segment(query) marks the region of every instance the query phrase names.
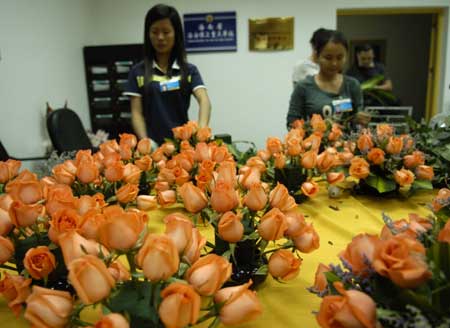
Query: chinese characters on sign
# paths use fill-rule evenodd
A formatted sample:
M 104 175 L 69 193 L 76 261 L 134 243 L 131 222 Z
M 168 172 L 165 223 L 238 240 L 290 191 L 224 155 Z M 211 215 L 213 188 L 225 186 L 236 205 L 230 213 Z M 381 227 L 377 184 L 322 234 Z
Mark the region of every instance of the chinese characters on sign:
M 185 43 L 187 52 L 198 52 L 221 51 L 237 51 L 236 20 L 236 12 L 221 12 L 219 13 L 185 14 L 183 15 L 184 25 L 184 31 Z

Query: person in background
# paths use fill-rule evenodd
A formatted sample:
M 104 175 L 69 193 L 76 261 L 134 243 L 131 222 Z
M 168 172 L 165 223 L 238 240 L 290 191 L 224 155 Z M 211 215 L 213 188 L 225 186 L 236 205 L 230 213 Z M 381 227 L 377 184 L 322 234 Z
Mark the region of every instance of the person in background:
M 341 32 L 333 30 L 327 30 L 321 34 L 316 44 L 317 62 L 319 66 L 319 72 L 313 76 L 309 76 L 297 83 L 291 96 L 287 118 L 287 127 L 290 128 L 292 123 L 298 119 L 309 119 L 311 115 L 315 113 L 320 114 L 324 117 L 332 117 L 337 121 L 343 122 L 347 120 L 353 119 L 355 124 L 366 125 L 370 122 L 370 115 L 362 111 L 363 105 L 363 101 L 362 92 L 358 81 L 352 77 L 346 76 L 341 73 L 347 57 L 348 49 L 348 43 L 344 36 Z
M 373 49 L 370 44 L 366 44 L 362 46 L 356 47 L 355 51 L 356 53 L 356 62 L 346 73 L 346 74 L 355 78 L 361 83 L 362 83 L 376 76 L 381 75 L 385 78 L 377 85 L 373 88 L 385 91 L 392 91 L 393 87 L 392 82 L 389 78 L 386 72 L 383 64 L 374 61 L 375 57 Z
M 181 19 L 176 9 L 170 6 L 159 4 L 151 8 L 146 14 L 144 28 L 144 60 L 134 66 L 129 73 L 128 84 L 124 94 L 130 96 L 132 125 L 139 139 L 148 137 L 158 144 L 163 143 L 165 138 L 173 138 L 172 129 L 187 122 L 191 95 L 195 97 L 199 106 L 199 115 L 198 122 L 200 127 L 207 126 L 209 122 L 211 107 L 207 91 L 197 67 L 187 62 Z
M 304 79 L 308 76 L 317 74 L 319 70 L 319 65 L 317 64 L 316 47 L 317 41 L 322 33 L 327 30 L 323 28 L 320 28 L 313 32 L 310 42 L 312 52 L 308 58 L 301 60 L 294 65 L 294 70 L 292 76 L 293 83 L 294 87 L 299 81 Z

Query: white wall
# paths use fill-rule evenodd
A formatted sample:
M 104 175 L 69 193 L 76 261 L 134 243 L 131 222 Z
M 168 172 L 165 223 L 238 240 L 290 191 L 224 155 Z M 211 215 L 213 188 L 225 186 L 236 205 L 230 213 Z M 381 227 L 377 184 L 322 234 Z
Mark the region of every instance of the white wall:
M 144 17 L 147 10 L 159 1 L 135 0 L 131 1 L 111 0 L 0 0 L 0 51 L 4 58 L 0 62 L 0 139 L 15 156 L 29 156 L 42 153 L 43 128 L 37 124 L 43 114 L 46 100 L 61 106 L 67 97 L 70 106 L 78 111 L 85 125 L 88 126 L 87 99 L 83 68 L 82 45 L 131 43 L 142 42 Z M 181 13 L 236 10 L 238 19 L 238 51 L 230 53 L 215 53 L 190 55 L 189 60 L 198 66 L 208 87 L 213 106 L 211 125 L 214 133 L 231 133 L 235 140 L 253 140 L 262 148 L 267 136 L 283 136 L 285 132 L 285 118 L 292 86 L 290 78 L 293 65 L 298 59 L 306 57 L 310 51 L 308 41 L 312 32 L 319 27 L 336 28 L 336 10 L 342 8 L 373 7 L 400 6 L 424 6 L 423 0 L 398 0 L 394 2 L 387 0 L 315 0 L 254 0 L 250 1 L 228 0 L 175 0 L 164 2 L 175 6 Z M 294 51 L 259 53 L 248 51 L 248 18 L 260 18 L 270 16 L 295 16 L 295 30 Z M 443 97 L 443 105 L 450 108 L 450 96 L 448 86 L 450 82 L 450 58 L 446 58 L 443 76 L 446 88 Z M 448 0 L 428 0 L 426 6 L 449 6 Z M 192 105 L 190 118 L 196 118 L 197 110 Z M 450 44 L 448 32 L 445 36 L 446 44 Z
M 37 0 L 0 0 L 0 50 L 2 58 L 0 64 L 0 139 L 10 154 L 17 157 L 36 156 L 44 154 L 44 143 L 47 138 L 44 117 L 47 100 L 53 107 L 62 107 L 67 98 L 69 106 L 78 112 L 86 126 L 89 127 L 89 123 L 82 51 L 82 46 L 86 41 L 86 25 L 90 18 L 88 0 Z

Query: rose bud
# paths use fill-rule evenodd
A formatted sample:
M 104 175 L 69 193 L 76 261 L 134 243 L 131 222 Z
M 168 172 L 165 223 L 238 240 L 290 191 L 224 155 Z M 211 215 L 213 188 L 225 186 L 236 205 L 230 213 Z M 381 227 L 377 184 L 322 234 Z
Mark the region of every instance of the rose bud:
M 366 294 L 356 290 L 345 290 L 341 282 L 335 282 L 334 286 L 342 296 L 332 295 L 324 297 L 321 304 L 320 309 L 316 317 L 317 321 L 321 327 L 330 327 L 330 321 L 337 327 L 376 327 L 376 303 Z
M 257 230 L 260 236 L 267 241 L 280 239 L 284 234 L 288 228 L 285 215 L 277 208 L 273 208 L 262 217 Z
M 332 185 L 337 183 L 342 182 L 345 180 L 345 176 L 343 172 L 328 172 L 327 175 L 327 182 Z
M 266 192 L 263 187 L 261 182 L 257 182 L 252 185 L 249 189 L 249 190 L 245 196 L 243 201 L 246 206 L 250 209 L 254 211 L 258 211 L 263 209 L 267 203 L 268 199 L 267 193 Z
M 294 279 L 299 274 L 302 261 L 301 259 L 295 257 L 291 251 L 284 249 L 280 249 L 271 255 L 268 266 L 269 268 L 269 273 L 274 277 L 286 281 Z
M 322 263 L 319 263 L 315 275 L 314 287 L 313 285 L 312 290 L 319 293 L 324 291 L 327 289 L 328 285 L 327 279 L 324 273 L 330 271 L 330 268 Z
M 75 174 L 69 171 L 64 163 L 56 165 L 55 165 L 52 170 L 53 177 L 55 178 L 57 182 L 63 184 L 70 185 L 74 182 L 76 177 Z
M 116 161 L 112 163 L 107 165 L 106 164 L 106 169 L 104 171 L 104 175 L 107 181 L 112 182 L 114 182 L 122 180 L 124 173 L 125 165 L 121 162 L 123 161 Z
M 205 194 L 201 189 L 196 186 L 191 182 L 185 182 L 179 189 L 179 193 L 184 203 L 185 209 L 191 213 L 197 213 L 207 206 L 208 202 L 207 198 Z
M 137 145 L 137 149 L 141 155 L 146 155 L 151 153 L 151 139 L 149 138 L 144 138 L 140 140 Z
M 147 171 L 151 170 L 153 163 L 153 159 L 148 155 L 146 155 L 135 161 L 135 165 L 140 169 L 143 171 Z
M 399 170 L 396 170 L 394 173 L 394 178 L 397 183 L 401 186 L 403 187 L 404 186 L 410 185 L 414 182 L 415 178 L 414 173 L 409 170 L 401 168 L 403 169 Z
M 210 296 L 216 293 L 225 282 L 230 278 L 232 271 L 232 265 L 224 257 L 213 254 L 208 254 L 195 262 L 186 272 L 185 278 L 195 289 L 201 296 Z
M 92 304 L 100 301 L 108 297 L 112 289 L 115 285 L 114 279 L 103 262 L 98 257 L 91 255 L 85 255 L 72 261 L 68 266 L 68 279 L 79 297 L 84 304 Z M 94 283 L 95 288 L 92 288 Z
M 230 182 L 227 182 L 223 180 L 218 180 L 215 185 L 212 191 L 210 200 L 211 206 L 215 211 L 222 213 L 229 211 L 235 208 L 239 203 L 238 195 Z
M 100 320 L 96 322 L 95 327 L 96 328 L 129 328 L 130 326 L 128 322 L 125 318 L 125 317 L 118 313 L 110 313 L 110 314 L 103 316 Z
M 340 253 L 340 257 L 348 263 L 351 267 L 352 272 L 357 275 L 367 275 L 369 269 L 368 265 L 372 263 L 376 246 L 379 240 L 378 236 L 366 234 L 357 234 L 347 246 L 345 250 Z
M 26 279 L 22 276 L 18 275 L 10 275 L 6 271 L 4 277 L 0 282 L 0 292 L 3 296 L 8 302 L 8 306 L 12 311 L 17 318 L 22 310 L 22 305 L 30 294 L 30 285 L 33 279 Z
M 191 265 L 197 261 L 200 257 L 200 251 L 202 250 L 206 243 L 206 238 L 200 234 L 200 233 L 196 227 L 192 228 L 192 235 L 190 240 L 182 256 L 183 261 Z
M 117 199 L 120 203 L 125 204 L 131 202 L 136 199 L 137 196 L 139 191 L 138 185 L 129 183 L 124 185 L 116 191 L 116 195 Z
M 158 203 L 162 206 L 167 206 L 175 203 L 177 199 L 176 198 L 176 194 L 175 190 L 166 190 L 164 191 L 159 191 L 157 194 Z
M 221 239 L 231 243 L 235 243 L 241 240 L 243 236 L 244 231 L 244 227 L 241 221 L 242 217 L 230 211 L 223 214 L 218 224 L 218 233 Z
M 317 183 L 311 180 L 312 181 L 307 181 L 302 184 L 301 189 L 302 193 L 306 196 L 308 197 L 312 197 L 316 195 L 318 193 L 319 189 L 319 187 Z
M 66 266 L 68 266 L 73 260 L 81 257 L 87 253 L 89 254 L 96 255 L 100 254 L 101 251 L 105 256 L 109 254 L 108 250 L 103 246 L 93 240 L 88 240 L 80 235 L 75 231 L 68 231 L 68 232 L 61 234 L 58 239 L 58 243 L 60 246 Z
M 23 203 L 19 201 L 14 201 L 11 205 L 8 213 L 12 223 L 17 227 L 27 227 L 34 224 L 39 216 L 43 215 L 45 212 L 45 207 L 40 204 L 36 204 L 28 205 Z
M 166 227 L 165 234 L 170 237 L 176 246 L 179 253 L 182 254 L 190 241 L 192 237 L 192 230 L 194 226 L 193 224 L 187 217 L 180 213 L 174 213 L 165 217 L 163 221 L 164 221 Z
M 10 240 L 2 236 L 0 236 L 0 264 L 2 264 L 10 260 L 13 255 L 15 250 L 14 245 Z
M 319 236 L 313 227 L 312 224 L 305 224 L 298 236 L 295 237 L 294 240 L 295 247 L 300 251 L 304 253 L 309 253 L 315 250 L 315 249 L 319 248 L 320 244 L 320 240 Z
M 8 211 L 0 207 L 0 236 L 9 234 L 9 233 L 13 228 L 14 227 L 11 221 Z
M 38 280 L 47 277 L 56 267 L 56 260 L 54 255 L 52 254 L 47 246 L 39 246 L 35 248 L 31 248 L 26 252 L 25 257 L 23 263 L 28 272 L 33 278 Z
M 301 164 L 305 169 L 311 169 L 315 167 L 317 162 L 317 152 L 313 150 L 309 150 L 302 155 Z
M 248 288 L 252 284 L 251 280 L 247 283 L 239 286 L 224 288 L 220 290 L 214 295 L 214 303 L 225 303 L 220 309 L 220 313 L 219 315 L 221 322 L 225 325 L 235 325 L 256 319 L 262 312 L 262 307 L 257 297 L 255 292 L 248 289 Z
M 84 160 L 80 162 L 77 166 L 77 170 L 76 175 L 79 181 L 84 184 L 88 184 L 94 181 L 98 178 L 99 174 L 99 171 L 95 163 L 92 159 L 88 160 Z
M 400 154 L 403 148 L 403 139 L 400 137 L 395 137 L 391 136 L 389 139 L 389 141 L 386 147 L 386 152 L 390 154 Z
M 35 285 L 32 289 L 32 294 L 26 299 L 27 306 L 23 317 L 34 327 L 42 327 L 63 328 L 67 326 L 73 309 L 72 297 L 69 292 L 43 288 Z
M 361 179 L 365 179 L 370 173 L 370 166 L 368 162 L 364 159 L 360 157 L 355 157 L 351 160 L 351 164 L 349 170 L 350 175 L 356 178 Z
M 130 273 L 126 267 L 119 261 L 121 260 L 117 260 L 109 265 L 108 270 L 116 282 L 123 282 L 129 280 L 131 277 Z
M 49 238 L 53 243 L 58 244 L 58 239 L 60 235 L 69 231 L 78 231 L 82 222 L 82 218 L 75 210 L 68 208 L 64 209 L 59 209 L 52 217 L 50 224 L 50 228 L 48 234 Z
M 156 196 L 146 195 L 140 195 L 138 196 L 137 197 L 137 208 L 142 211 L 149 211 L 158 207 L 157 197 Z
M 270 192 L 269 196 L 269 200 L 271 207 L 275 207 L 279 209 L 283 212 L 287 212 L 296 208 L 298 206 L 297 205 L 294 198 L 293 197 L 289 195 L 289 193 L 287 189 L 283 184 L 277 183 L 277 186 Z
M 201 300 L 199 295 L 195 291 L 192 286 L 175 282 L 166 287 L 161 293 L 162 301 L 159 307 L 158 313 L 161 320 L 166 327 L 175 328 L 182 328 L 197 322 L 200 312 Z
M 376 165 L 381 165 L 385 160 L 384 154 L 385 156 L 385 154 L 383 150 L 379 148 L 372 148 L 369 152 L 367 156 L 368 160 L 372 162 L 372 163 Z
M 434 176 L 434 172 L 433 167 L 425 165 L 420 165 L 416 167 L 415 172 L 416 175 L 418 179 L 427 180 L 431 181 L 432 180 Z
M 296 211 L 291 211 L 287 213 L 285 213 L 287 226 L 288 226 L 287 230 L 285 231 L 285 235 L 289 237 L 294 237 L 298 236 L 301 232 L 306 223 L 303 215 L 300 213 Z
M 162 280 L 166 280 L 178 271 L 179 263 L 179 258 L 178 251 L 174 243 L 169 236 L 149 234 L 146 238 L 144 244 L 137 254 L 136 257 L 136 263 L 143 271 L 145 276 L 150 280 L 156 282 Z

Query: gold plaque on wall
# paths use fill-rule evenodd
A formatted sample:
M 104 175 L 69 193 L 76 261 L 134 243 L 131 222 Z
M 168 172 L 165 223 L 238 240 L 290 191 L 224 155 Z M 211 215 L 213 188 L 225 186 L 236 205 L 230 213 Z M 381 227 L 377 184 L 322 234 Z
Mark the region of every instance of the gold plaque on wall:
M 294 31 L 294 17 L 273 17 L 275 18 L 253 19 L 249 19 L 249 48 L 253 51 L 271 51 L 288 50 L 293 49 Z

